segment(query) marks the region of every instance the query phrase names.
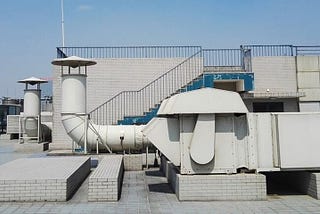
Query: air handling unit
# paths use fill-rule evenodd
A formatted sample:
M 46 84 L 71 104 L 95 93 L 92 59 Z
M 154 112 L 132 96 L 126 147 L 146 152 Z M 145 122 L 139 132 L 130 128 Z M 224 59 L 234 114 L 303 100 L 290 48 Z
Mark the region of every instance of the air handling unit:
M 142 131 L 147 137 L 175 166 L 179 167 L 181 174 L 204 174 L 237 173 L 237 171 L 269 171 L 292 170 L 320 169 L 320 157 L 318 153 L 320 149 L 320 135 L 317 130 L 320 125 L 320 113 L 249 113 L 238 93 L 210 88 L 206 88 L 175 95 L 163 101 L 158 112 L 158 116 L 148 123 Z

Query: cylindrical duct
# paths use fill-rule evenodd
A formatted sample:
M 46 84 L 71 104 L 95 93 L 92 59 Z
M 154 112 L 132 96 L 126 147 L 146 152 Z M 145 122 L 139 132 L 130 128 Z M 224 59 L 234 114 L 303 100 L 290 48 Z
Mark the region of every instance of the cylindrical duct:
M 38 89 L 28 89 L 24 91 L 24 118 L 25 116 L 24 124 L 24 128 L 26 133 L 28 137 L 37 137 L 38 135 L 38 122 L 39 116 L 41 112 L 40 101 L 40 97 L 41 91 Z
M 62 76 L 62 108 L 61 113 L 71 113 L 84 114 L 87 112 L 86 105 L 86 75 L 80 74 L 73 74 L 71 75 L 66 75 Z
M 41 110 L 40 109 L 40 97 L 41 91 L 37 89 L 28 89 L 24 91 L 24 116 L 36 116 L 40 115 Z
M 107 144 L 112 151 L 119 151 L 131 149 L 132 150 L 137 150 L 142 148 L 149 143 L 148 139 L 144 137 L 141 131 L 144 126 L 128 125 L 103 125 L 89 124 L 87 131 L 87 140 L 88 148 L 95 149 L 98 141 L 100 145 L 99 146 L 100 150 L 101 148 L 106 149 L 103 145 Z M 85 136 L 84 134 L 85 116 L 67 114 L 62 116 L 62 122 L 66 131 L 71 138 L 79 145 L 83 147 L 84 146 Z

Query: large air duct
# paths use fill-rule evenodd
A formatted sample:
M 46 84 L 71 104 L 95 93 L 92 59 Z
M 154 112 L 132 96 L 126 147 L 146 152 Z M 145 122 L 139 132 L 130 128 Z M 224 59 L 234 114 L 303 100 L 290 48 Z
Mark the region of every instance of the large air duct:
M 60 59 L 55 59 L 51 64 L 61 66 L 62 90 L 62 108 L 61 113 L 63 125 L 67 133 L 71 138 L 75 142 L 83 148 L 86 153 L 88 149 L 106 149 L 110 152 L 115 151 L 121 151 L 129 149 L 136 150 L 143 148 L 149 142 L 143 135 L 141 131 L 144 126 L 128 125 L 99 125 L 95 124 L 88 118 L 87 109 L 86 81 L 87 75 L 87 66 L 96 65 L 95 61 L 85 59 L 74 56 Z M 66 72 L 63 68 L 64 66 L 68 67 Z

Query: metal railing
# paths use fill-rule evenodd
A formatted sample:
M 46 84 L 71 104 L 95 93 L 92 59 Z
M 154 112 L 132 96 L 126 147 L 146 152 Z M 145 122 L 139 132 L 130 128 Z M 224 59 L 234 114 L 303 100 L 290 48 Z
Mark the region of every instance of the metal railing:
M 126 116 L 141 116 L 146 112 L 150 111 L 155 105 L 160 104 L 162 100 L 178 92 L 178 90 L 189 83 L 203 73 L 203 66 L 218 67 L 238 67 L 245 71 L 251 71 L 251 51 L 242 49 L 207 49 L 201 50 L 189 57 L 172 69 L 171 69 L 138 91 L 122 91 L 90 112 L 90 117 L 96 124 L 115 124 Z
M 243 65 L 243 54 L 241 49 L 203 49 L 204 66 L 219 66 L 217 67 L 224 66 L 237 66 L 242 67 Z
M 201 46 L 134 46 L 130 47 L 57 47 L 57 58 L 63 58 L 67 56 L 77 56 L 85 58 L 186 58 L 196 53 L 201 50 Z
M 57 58 L 65 58 L 68 56 L 60 49 L 62 48 L 57 47 Z
M 98 107 L 89 113 L 92 120 L 98 124 L 115 124 L 125 116 L 135 116 L 142 115 L 147 112 L 157 104 L 158 104 L 164 99 L 177 92 L 182 86 L 187 84 L 202 73 L 203 69 L 203 64 L 202 51 L 200 50 L 186 59 L 175 67 L 171 69 L 138 91 L 125 91 L 121 92 Z
M 295 53 L 298 57 L 298 55 L 318 55 L 319 57 L 320 53 L 320 46 L 294 46 L 295 50 Z
M 264 56 L 290 56 L 309 55 L 320 55 L 320 46 L 314 45 L 316 46 L 304 46 L 284 45 L 245 45 L 240 47 L 242 49 L 251 51 L 253 57 Z
M 294 46 L 290 45 L 244 45 L 239 47 L 241 48 L 239 49 L 250 50 L 251 50 L 251 53 L 252 57 L 265 56 L 294 56 L 295 52 L 294 50 Z

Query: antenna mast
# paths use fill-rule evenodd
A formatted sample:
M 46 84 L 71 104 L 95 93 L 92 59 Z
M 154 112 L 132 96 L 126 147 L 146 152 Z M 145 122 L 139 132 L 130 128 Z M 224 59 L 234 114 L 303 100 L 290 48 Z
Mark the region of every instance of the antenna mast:
M 64 13 L 63 0 L 61 0 L 61 25 L 62 39 L 62 47 L 65 47 L 65 43 L 64 28 Z

